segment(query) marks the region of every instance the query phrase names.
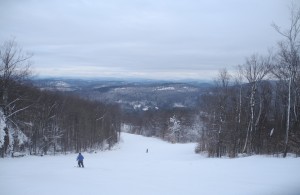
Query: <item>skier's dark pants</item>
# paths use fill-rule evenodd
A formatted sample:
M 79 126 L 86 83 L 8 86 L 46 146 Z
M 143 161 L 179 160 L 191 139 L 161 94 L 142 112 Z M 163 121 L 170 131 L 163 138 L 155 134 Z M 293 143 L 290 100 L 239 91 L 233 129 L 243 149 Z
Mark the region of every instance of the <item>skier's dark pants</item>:
M 80 167 L 84 167 L 83 162 L 83 160 L 78 160 L 78 166 Z

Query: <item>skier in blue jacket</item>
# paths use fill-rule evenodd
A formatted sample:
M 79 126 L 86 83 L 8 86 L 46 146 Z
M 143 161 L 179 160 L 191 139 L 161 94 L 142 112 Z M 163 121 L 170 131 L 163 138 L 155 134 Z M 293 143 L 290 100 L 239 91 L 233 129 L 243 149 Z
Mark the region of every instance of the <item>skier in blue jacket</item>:
M 80 152 L 77 157 L 78 165 L 80 167 L 84 168 L 83 161 L 84 158 L 82 154 Z

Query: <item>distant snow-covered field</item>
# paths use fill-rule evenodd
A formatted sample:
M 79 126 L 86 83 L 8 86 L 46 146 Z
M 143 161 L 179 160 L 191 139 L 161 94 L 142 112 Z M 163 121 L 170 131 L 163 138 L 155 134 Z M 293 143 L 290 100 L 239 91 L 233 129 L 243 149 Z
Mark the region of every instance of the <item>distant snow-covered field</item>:
M 264 195 L 300 195 L 300 158 L 279 158 L 256 156 L 234 159 L 224 159 L 208 158 L 194 153 L 195 144 L 170 144 L 157 139 L 122 133 L 122 141 L 116 149 L 112 151 L 101 152 L 94 154 L 83 153 L 85 168 L 76 168 L 76 154 L 70 155 L 48 156 L 41 157 L 33 156 L 11 159 L 12 158 L 0 159 L 0 194 L 7 195 L 63 195 L 67 194 L 74 195 L 91 195 L 95 194 L 112 195 L 193 195 L 217 195 L 221 194 L 253 195 L 259 194 Z M 145 153 L 147 148 L 149 152 Z

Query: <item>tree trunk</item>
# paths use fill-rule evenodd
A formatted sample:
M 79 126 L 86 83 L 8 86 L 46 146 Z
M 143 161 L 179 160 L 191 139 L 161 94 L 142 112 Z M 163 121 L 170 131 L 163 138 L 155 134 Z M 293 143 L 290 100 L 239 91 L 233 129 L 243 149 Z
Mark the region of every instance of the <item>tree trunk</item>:
M 249 123 L 246 136 L 243 152 L 244 154 L 247 150 L 247 154 L 249 154 L 251 151 L 252 136 L 253 132 L 254 118 L 254 114 L 255 98 L 256 85 L 255 82 L 253 86 L 252 86 L 250 98 L 250 110 L 251 114 Z
M 286 157 L 287 156 L 288 148 L 289 135 L 290 121 L 290 115 L 291 99 L 291 91 L 292 77 L 289 78 L 288 91 L 288 100 L 287 111 L 287 115 L 286 128 L 285 141 L 284 152 L 283 157 Z

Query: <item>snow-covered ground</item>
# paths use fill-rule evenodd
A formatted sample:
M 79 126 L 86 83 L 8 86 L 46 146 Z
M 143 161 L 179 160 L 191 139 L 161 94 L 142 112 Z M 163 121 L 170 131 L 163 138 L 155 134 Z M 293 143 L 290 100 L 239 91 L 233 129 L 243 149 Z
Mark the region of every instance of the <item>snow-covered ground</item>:
M 32 156 L 12 159 L 10 158 L 0 159 L 0 194 L 7 195 L 84 195 L 102 194 L 107 195 L 187 195 L 220 195 L 254 195 L 258 194 L 265 195 L 300 195 L 300 158 L 279 158 L 256 156 L 234 159 L 226 159 L 206 158 L 194 153 L 195 144 L 170 144 L 156 139 L 122 133 L 122 141 L 116 150 L 93 154 L 83 153 L 85 168 L 76 168 L 76 154 L 68 155 L 36 157 Z M 150 153 L 145 153 L 148 147 Z

